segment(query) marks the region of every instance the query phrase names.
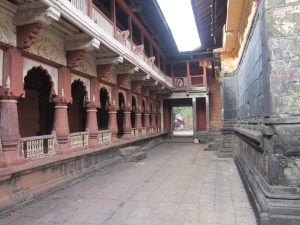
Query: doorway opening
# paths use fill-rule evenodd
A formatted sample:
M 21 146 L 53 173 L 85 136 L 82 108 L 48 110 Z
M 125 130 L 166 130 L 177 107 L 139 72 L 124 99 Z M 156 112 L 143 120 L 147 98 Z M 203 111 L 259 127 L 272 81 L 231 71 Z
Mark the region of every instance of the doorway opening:
M 100 130 L 107 130 L 108 128 L 108 121 L 109 115 L 108 110 L 109 98 L 109 94 L 106 88 L 101 88 L 100 93 L 100 108 L 98 108 L 97 112 L 97 116 L 98 126 Z
M 125 99 L 124 95 L 121 91 L 119 94 L 119 100 L 118 98 L 119 102 L 118 100 L 119 104 L 119 107 L 117 111 L 117 121 L 118 131 L 118 135 L 117 133 L 118 138 L 121 138 L 123 136 L 124 132 L 123 123 L 124 119 L 124 115 Z
M 173 135 L 176 136 L 193 136 L 193 109 L 192 107 L 188 107 L 184 106 L 186 107 L 174 107 L 172 108 L 173 114 Z

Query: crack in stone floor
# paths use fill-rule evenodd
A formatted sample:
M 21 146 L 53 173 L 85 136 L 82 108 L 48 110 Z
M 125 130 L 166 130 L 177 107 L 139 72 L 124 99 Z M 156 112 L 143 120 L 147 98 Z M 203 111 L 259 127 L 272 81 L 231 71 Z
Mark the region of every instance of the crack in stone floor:
M 0 220 L 1 225 L 82 225 L 185 225 L 256 225 L 256 220 L 237 170 L 232 159 L 218 159 L 215 152 L 205 152 L 202 145 L 182 143 L 165 143 L 148 152 L 148 158 L 136 163 L 123 162 L 96 172 L 86 178 L 68 185 L 64 189 L 51 194 L 26 205 Z

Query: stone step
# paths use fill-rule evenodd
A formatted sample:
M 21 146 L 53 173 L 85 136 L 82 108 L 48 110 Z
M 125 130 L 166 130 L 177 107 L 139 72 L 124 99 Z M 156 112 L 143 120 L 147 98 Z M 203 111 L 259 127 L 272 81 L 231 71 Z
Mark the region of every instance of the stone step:
M 119 151 L 121 156 L 128 156 L 132 155 L 136 153 L 138 153 L 142 151 L 141 146 L 127 146 L 129 147 L 120 148 Z
M 175 137 L 167 139 L 166 142 L 169 143 L 193 143 L 194 140 L 193 137 L 188 137 L 182 136 L 184 137 L 176 136 Z
M 146 158 L 147 154 L 144 152 L 140 152 L 136 153 L 132 155 L 128 156 L 127 161 L 132 162 L 136 162 L 141 160 L 145 158 Z

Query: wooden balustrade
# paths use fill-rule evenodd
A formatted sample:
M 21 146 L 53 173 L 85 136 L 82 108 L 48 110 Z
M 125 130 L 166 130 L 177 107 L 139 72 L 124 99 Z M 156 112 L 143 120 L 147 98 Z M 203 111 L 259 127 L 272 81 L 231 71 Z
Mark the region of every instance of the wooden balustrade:
M 69 140 L 71 150 L 72 149 L 83 148 L 87 148 L 88 146 L 88 132 L 86 131 L 87 132 L 83 132 L 71 133 L 69 136 Z
M 112 37 L 114 37 L 114 26 L 112 22 L 94 5 L 93 4 L 92 13 L 92 20 L 98 25 L 108 34 Z
M 81 11 L 85 14 L 89 13 L 88 12 L 88 8 L 87 1 L 83 0 L 85 1 L 81 0 L 69 0 L 77 9 Z
M 55 153 L 55 149 L 57 145 L 56 141 L 56 137 L 54 133 L 50 135 L 38 136 L 22 138 L 20 139 L 21 143 L 21 148 L 20 155 L 25 158 L 30 160 L 35 159 L 42 158 L 48 156 L 54 155 Z

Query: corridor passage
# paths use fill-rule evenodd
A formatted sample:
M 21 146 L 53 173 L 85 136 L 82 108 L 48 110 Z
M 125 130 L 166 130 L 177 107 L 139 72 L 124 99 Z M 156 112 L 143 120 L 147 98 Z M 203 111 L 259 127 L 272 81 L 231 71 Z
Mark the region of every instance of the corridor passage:
M 0 219 L 0 225 L 115 225 L 256 225 L 256 220 L 236 168 L 232 159 L 221 159 L 216 157 L 216 152 L 205 152 L 202 145 L 174 143 L 165 143 L 148 152 L 147 158 L 137 163 L 122 162 L 110 167 L 97 171 L 86 178 L 68 185 L 62 190 L 50 194 L 25 206 L 10 215 Z

